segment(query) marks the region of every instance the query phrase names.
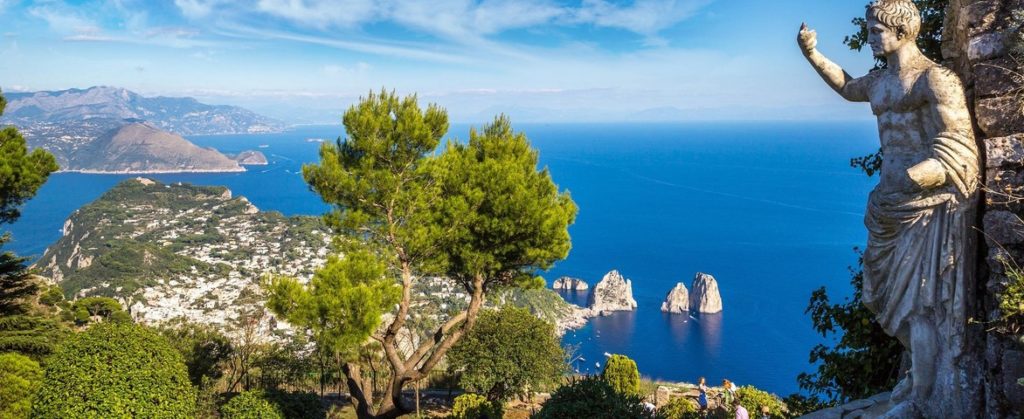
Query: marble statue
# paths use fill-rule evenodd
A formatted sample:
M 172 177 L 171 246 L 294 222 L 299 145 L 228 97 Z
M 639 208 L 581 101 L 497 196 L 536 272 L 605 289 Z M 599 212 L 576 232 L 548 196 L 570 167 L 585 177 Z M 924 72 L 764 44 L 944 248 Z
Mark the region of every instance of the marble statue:
M 973 228 L 979 185 L 979 156 L 963 88 L 957 75 L 924 56 L 915 43 L 922 23 L 919 11 L 910 0 L 877 0 L 867 10 L 868 43 L 875 56 L 885 58 L 888 66 L 856 79 L 816 50 L 816 33 L 804 24 L 798 33 L 798 44 L 809 62 L 829 86 L 848 101 L 868 102 L 877 119 L 883 157 L 879 183 L 869 196 L 865 221 L 870 236 L 863 257 L 863 303 L 872 311 L 886 332 L 895 337 L 910 351 L 911 366 L 892 393 L 888 417 L 974 417 L 969 407 L 968 385 L 961 358 L 965 349 L 964 334 L 968 319 L 967 305 L 973 284 L 975 241 Z

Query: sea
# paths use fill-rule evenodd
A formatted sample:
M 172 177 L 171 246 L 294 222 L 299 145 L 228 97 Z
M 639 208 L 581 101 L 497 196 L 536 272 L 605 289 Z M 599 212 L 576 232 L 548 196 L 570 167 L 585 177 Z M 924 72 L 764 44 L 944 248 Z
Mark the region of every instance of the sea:
M 816 334 L 805 311 L 812 291 L 825 286 L 835 302 L 851 296 L 849 268 L 857 263 L 856 247 L 863 247 L 866 239 L 863 216 L 868 193 L 876 180 L 849 166 L 849 159 L 878 149 L 874 122 L 735 122 L 652 124 L 518 124 L 514 127 L 528 136 L 559 187 L 570 192 L 580 211 L 571 229 L 572 249 L 568 257 L 543 274 L 550 282 L 561 276 L 579 277 L 594 286 L 609 270 L 618 270 L 631 281 L 639 309 L 592 319 L 584 328 L 566 333 L 562 343 L 572 349 L 572 367 L 583 373 L 597 373 L 609 354 L 624 354 L 636 360 L 642 375 L 653 379 L 694 382 L 704 376 L 712 384 L 725 378 L 784 396 L 799 391 L 796 375 L 813 370 L 808 354 L 815 345 L 834 342 Z M 261 150 L 271 162 L 266 166 L 250 166 L 246 173 L 144 175 L 162 181 L 226 186 L 261 209 L 291 214 L 322 215 L 329 208 L 302 182 L 301 165 L 318 161 L 318 147 L 344 135 L 340 125 L 297 127 L 281 134 L 193 136 L 190 141 L 228 153 Z M 14 240 L 7 248 L 37 258 L 59 238 L 66 217 L 122 180 L 136 175 L 53 174 L 36 197 L 23 207 L 23 217 L 10 227 Z M 689 286 L 697 271 L 716 277 L 725 309 L 716 315 L 665 314 L 660 311 L 661 302 L 677 282 Z M 452 141 L 467 139 L 470 126 L 454 124 L 448 134 Z M 560 292 L 570 302 L 585 305 L 587 292 Z

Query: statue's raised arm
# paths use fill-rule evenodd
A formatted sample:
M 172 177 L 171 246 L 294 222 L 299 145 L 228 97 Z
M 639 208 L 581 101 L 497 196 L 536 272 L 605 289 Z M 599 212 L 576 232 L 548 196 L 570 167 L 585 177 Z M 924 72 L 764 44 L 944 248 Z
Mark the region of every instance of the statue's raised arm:
M 845 99 L 855 102 L 864 102 L 868 101 L 867 91 L 868 79 L 864 78 L 856 79 L 851 76 L 837 64 L 827 58 L 816 49 L 817 43 L 817 34 L 804 23 L 801 27 L 797 38 L 800 48 L 806 58 L 826 83 Z

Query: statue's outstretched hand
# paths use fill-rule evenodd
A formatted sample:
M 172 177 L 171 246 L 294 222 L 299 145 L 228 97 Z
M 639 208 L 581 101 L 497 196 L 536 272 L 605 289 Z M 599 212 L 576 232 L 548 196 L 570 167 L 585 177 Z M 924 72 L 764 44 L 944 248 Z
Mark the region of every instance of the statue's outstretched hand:
M 805 22 L 803 23 L 798 34 L 798 43 L 802 51 L 805 55 L 809 55 L 815 48 L 817 44 L 817 36 L 816 31 L 809 29 Z

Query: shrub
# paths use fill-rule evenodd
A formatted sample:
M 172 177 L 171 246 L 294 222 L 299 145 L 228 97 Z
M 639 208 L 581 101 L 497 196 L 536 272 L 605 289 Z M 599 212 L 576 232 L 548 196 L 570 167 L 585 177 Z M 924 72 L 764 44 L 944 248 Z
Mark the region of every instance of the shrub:
M 741 404 L 747 409 L 751 416 L 760 416 L 762 407 L 767 406 L 769 414 L 771 418 L 785 418 L 787 410 L 785 405 L 781 399 L 774 395 L 751 386 L 743 386 L 738 389 L 737 396 Z
M 273 404 L 282 413 L 283 417 L 290 419 L 322 419 L 326 418 L 326 413 L 318 395 L 307 392 L 296 392 L 270 391 L 265 394 L 265 398 Z
M 221 408 L 221 417 L 224 419 L 283 419 L 285 417 L 279 409 L 266 398 L 264 393 L 257 391 L 245 391 L 234 397 Z
M 503 405 L 499 402 L 493 402 L 480 395 L 470 393 L 466 393 L 455 398 L 451 415 L 449 417 L 452 419 L 501 419 L 503 415 Z
M 42 381 L 43 373 L 38 363 L 27 357 L 16 353 L 5 353 L 0 356 L 0 418 L 10 419 L 21 418 L 28 418 L 31 411 L 31 404 Z
M 59 346 L 48 362 L 42 387 L 34 404 L 32 416 L 51 418 L 112 417 L 183 418 L 192 416 L 195 409 L 195 394 L 189 382 L 186 368 L 180 355 L 157 333 L 141 326 L 128 323 L 102 323 L 72 337 Z
M 641 397 L 616 391 L 609 383 L 599 377 L 587 377 L 573 381 L 557 389 L 543 406 L 540 412 L 533 416 L 534 419 L 573 419 L 577 418 L 596 419 L 618 419 L 623 418 L 652 419 L 656 416 L 644 407 Z
M 194 387 L 202 385 L 204 378 L 211 382 L 215 381 L 223 376 L 224 365 L 230 358 L 233 348 L 228 338 L 212 327 L 205 325 L 187 323 L 174 328 L 164 328 L 159 331 L 182 356 L 188 370 L 189 378 Z
M 698 408 L 695 403 L 684 397 L 677 397 L 671 399 L 663 406 L 658 411 L 658 415 L 659 419 L 698 419 Z
M 610 384 L 612 388 L 621 393 L 629 395 L 640 395 L 640 377 L 637 365 L 633 360 L 623 355 L 616 354 L 611 356 L 608 360 L 602 373 L 602 378 Z
M 504 401 L 514 396 L 525 394 L 528 390 L 547 385 L 554 385 L 566 370 L 565 356 L 552 324 L 533 315 L 528 310 L 505 305 L 501 310 L 488 310 L 481 313 L 478 321 L 468 334 L 454 346 L 449 354 L 449 360 L 454 370 L 461 371 L 460 385 L 468 391 L 484 394 L 491 401 Z

